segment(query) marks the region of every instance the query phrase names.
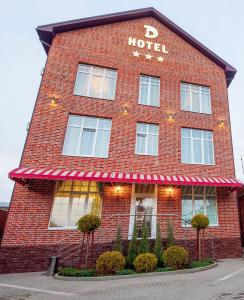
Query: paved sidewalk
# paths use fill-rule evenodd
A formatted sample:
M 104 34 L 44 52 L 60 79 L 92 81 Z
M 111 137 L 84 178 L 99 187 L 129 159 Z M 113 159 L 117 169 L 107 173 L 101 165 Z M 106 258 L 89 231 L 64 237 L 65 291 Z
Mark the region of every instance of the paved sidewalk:
M 60 300 L 64 299 L 115 300 L 123 299 L 128 300 L 132 299 L 137 300 L 148 300 L 149 296 L 153 300 L 162 299 L 166 300 L 191 299 L 201 300 L 210 299 L 224 300 L 235 299 L 244 299 L 244 259 L 227 259 L 219 262 L 219 267 L 202 272 L 187 274 L 167 275 L 141 278 L 123 279 L 107 281 L 83 282 L 63 281 L 46 277 L 44 273 L 4 274 L 0 275 L 0 300 L 32 300 L 45 299 Z

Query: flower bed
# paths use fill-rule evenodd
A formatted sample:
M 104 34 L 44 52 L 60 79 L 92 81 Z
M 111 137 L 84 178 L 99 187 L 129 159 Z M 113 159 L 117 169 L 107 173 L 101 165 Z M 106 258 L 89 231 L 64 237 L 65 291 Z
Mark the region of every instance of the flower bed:
M 58 272 L 58 276 L 67 277 L 108 277 L 99 275 L 95 269 L 85 270 L 78 269 L 74 268 L 64 268 Z M 186 265 L 184 269 L 181 270 L 197 269 L 213 265 L 215 263 L 211 260 L 206 260 L 202 261 L 193 261 Z M 118 271 L 112 276 L 125 275 L 131 275 L 140 274 L 135 271 L 136 270 L 130 269 L 126 269 Z M 155 272 L 172 272 L 174 268 L 168 267 L 164 267 L 160 268 L 156 268 Z

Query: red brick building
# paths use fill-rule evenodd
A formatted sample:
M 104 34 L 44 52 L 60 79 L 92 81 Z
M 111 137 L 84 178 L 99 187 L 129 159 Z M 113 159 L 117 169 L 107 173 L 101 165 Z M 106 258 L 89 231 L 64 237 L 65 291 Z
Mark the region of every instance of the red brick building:
M 2 271 L 21 271 L 46 269 L 50 255 L 58 255 L 58 249 L 80 244 L 80 235 L 75 226 L 77 219 L 88 212 L 101 216 L 102 226 L 95 240 L 97 253 L 112 246 L 118 223 L 122 224 L 122 232 L 125 240 L 129 239 L 135 223 L 139 230 L 143 219 L 149 227 L 151 240 L 155 237 L 156 221 L 160 223 L 163 237 L 169 220 L 173 224 L 176 242 L 182 243 L 192 251 L 195 233 L 189 224 L 193 215 L 200 212 L 207 214 L 210 220 L 210 226 L 207 231 L 208 254 L 217 257 L 241 257 L 241 247 L 236 190 L 241 184 L 235 178 L 227 88 L 236 73 L 235 69 L 153 8 L 145 9 L 40 26 L 37 32 L 48 56 L 19 168 L 9 173 L 10 178 L 16 181 L 1 247 L 0 267 Z

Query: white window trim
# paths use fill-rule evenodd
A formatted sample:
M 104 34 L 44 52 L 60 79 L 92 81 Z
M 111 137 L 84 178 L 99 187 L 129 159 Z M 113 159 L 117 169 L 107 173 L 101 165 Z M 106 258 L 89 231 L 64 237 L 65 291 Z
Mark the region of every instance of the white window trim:
M 155 239 L 156 237 L 157 215 L 156 217 L 157 211 L 157 198 L 158 186 L 156 183 L 155 186 L 154 193 L 136 193 L 135 190 L 135 183 L 133 183 L 132 186 L 131 200 L 130 215 L 129 225 L 128 236 L 128 240 L 131 240 L 132 238 L 133 231 L 135 218 L 135 214 L 136 198 L 139 197 L 143 197 L 152 198 L 154 203 L 153 205 L 152 218 L 152 224 L 151 237 L 148 238 L 151 239 Z M 139 239 L 141 238 L 136 238 Z
M 214 139 L 214 132 L 210 130 L 197 129 L 193 128 L 188 128 L 182 127 L 181 130 L 181 149 L 182 147 L 182 139 L 186 139 L 188 140 L 190 139 L 191 147 L 191 162 L 183 162 L 182 159 L 182 152 L 181 153 L 181 163 L 184 164 L 190 164 L 201 165 L 205 165 L 214 166 L 215 164 L 215 158 Z M 211 141 L 213 144 L 213 163 L 204 163 L 204 158 L 205 160 L 204 153 L 204 145 L 203 141 Z M 193 140 L 196 140 L 201 141 L 202 162 L 194 162 L 193 159 Z M 190 138 L 189 137 L 182 137 L 182 129 L 189 129 L 191 134 Z M 192 132 L 194 130 L 202 131 L 201 132 L 202 138 L 194 138 Z M 212 132 L 212 139 L 204 138 L 203 136 L 203 132 L 205 131 Z M 181 150 L 182 151 L 182 148 Z
M 83 96 L 91 98 L 106 100 L 113 101 L 115 100 L 116 91 L 117 81 L 117 70 L 112 69 L 108 68 L 104 68 L 102 67 L 85 64 L 79 64 L 78 67 L 76 77 L 73 94 L 77 96 Z M 95 75 L 93 74 L 94 70 L 94 68 L 98 68 L 102 70 L 103 70 L 103 75 L 100 75 L 100 77 L 102 77 L 102 87 L 100 92 L 100 96 L 96 97 L 90 95 L 90 91 L 92 79 L 93 76 L 99 76 L 99 75 Z M 106 98 L 103 97 L 105 78 L 106 77 L 115 79 L 115 88 L 114 92 L 113 97 L 112 99 Z M 76 84 L 77 86 L 77 82 L 78 74 L 81 73 L 88 74 L 88 83 L 86 89 L 86 91 L 84 95 L 79 93 L 75 90 L 77 90 Z M 79 66 L 82 66 L 80 65 L 86 66 L 90 68 L 90 71 L 88 72 L 83 71 L 79 71 Z M 106 70 L 109 70 L 116 71 L 116 76 L 106 75 Z
M 48 230 L 76 230 L 77 228 L 77 226 L 70 225 L 66 225 L 69 223 L 71 214 L 71 210 L 73 202 L 73 198 L 72 195 L 75 194 L 82 194 L 86 195 L 85 200 L 83 215 L 87 214 L 88 205 L 89 199 L 89 194 L 96 194 L 100 195 L 101 199 L 101 204 L 100 215 L 100 219 L 101 217 L 102 211 L 103 201 L 102 197 L 101 192 L 90 192 L 90 185 L 91 181 L 88 182 L 88 191 L 86 192 L 73 192 L 71 189 L 68 207 L 68 211 L 66 217 L 66 224 L 65 226 L 53 227 L 50 226 L 51 219 L 54 207 L 55 197 L 58 185 L 58 180 L 56 183 L 55 190 L 53 198 L 52 206 L 51 211 L 49 218 L 48 225 Z M 73 189 L 73 185 L 72 183 L 72 187 Z
M 190 96 L 190 110 L 184 109 L 182 106 L 182 97 L 181 100 L 181 110 L 184 111 L 188 111 L 193 113 L 197 113 L 211 115 L 212 113 L 211 95 L 211 91 L 210 87 L 187 83 L 185 82 L 181 82 L 180 91 L 185 90 L 183 91 L 189 92 Z M 199 112 L 193 111 L 192 106 L 193 106 L 192 101 L 192 86 L 196 86 L 200 87 L 200 92 L 199 96 L 200 104 L 200 110 Z M 209 112 L 207 113 L 202 111 L 202 94 L 204 94 L 209 95 L 210 99 L 209 106 Z M 202 92 L 202 88 L 207 88 L 205 87 L 209 88 L 209 93 Z M 189 86 L 189 90 L 185 88 L 182 88 L 182 84 L 188 85 Z
M 152 124 L 140 122 L 136 123 L 139 124 L 143 124 L 147 125 L 146 129 L 147 127 L 146 133 L 144 132 L 137 131 L 137 125 L 136 128 L 136 141 L 135 154 L 140 155 L 150 156 L 154 156 L 157 157 L 158 155 L 158 146 L 157 149 L 157 153 L 155 154 L 149 154 L 148 151 L 149 146 L 148 137 L 150 135 L 157 136 L 157 141 L 159 138 L 159 126 L 156 124 Z M 138 140 L 137 138 L 138 134 L 141 135 L 139 134 L 146 136 L 146 140 L 145 153 L 137 152 L 137 144 Z M 158 126 L 158 132 L 157 134 L 153 133 L 149 133 L 149 126 L 151 125 Z M 159 145 L 159 140 L 158 143 Z
M 192 195 L 191 193 L 192 198 L 193 218 L 195 214 L 195 196 L 203 196 L 204 213 L 207 217 L 206 208 L 206 199 L 207 201 L 206 188 L 208 187 L 204 186 L 204 190 L 203 194 L 195 194 L 194 189 L 194 187 L 192 187 Z M 215 224 L 209 224 L 209 227 L 217 227 L 219 226 L 218 211 L 217 191 L 216 186 L 215 189 L 215 194 L 211 195 L 207 195 L 210 196 L 215 196 L 216 204 L 216 210 L 217 216 L 216 214 L 217 223 Z M 192 227 L 191 224 L 187 224 L 187 225 L 184 224 L 184 220 L 182 220 L 182 227 Z M 181 216 L 184 217 L 182 216 L 183 210 L 183 198 L 182 196 L 181 205 Z M 185 194 L 188 195 L 190 196 L 190 194 Z M 183 194 L 182 195 L 183 197 Z
M 85 127 L 84 124 L 84 119 L 85 117 L 89 118 L 91 116 L 79 116 L 78 114 L 78 117 L 81 117 L 82 119 L 82 123 L 80 126 L 76 125 L 71 125 L 67 124 L 66 132 L 64 140 L 63 145 L 62 155 L 66 156 L 79 157 L 84 157 L 103 158 L 108 158 L 109 154 L 109 150 L 111 134 L 112 124 L 112 119 L 107 119 L 111 121 L 111 125 L 110 129 L 106 129 L 102 128 L 99 127 L 99 120 L 102 119 L 106 119 L 108 118 L 92 117 L 90 118 L 96 118 L 96 127 Z M 64 153 L 64 145 L 67 132 L 69 127 L 73 127 L 81 129 L 80 130 L 79 138 L 76 151 L 76 154 L 68 154 Z M 92 150 L 92 154 L 90 155 L 79 154 L 79 149 L 80 149 L 83 131 L 84 129 L 88 129 L 95 130 L 95 135 Z M 105 131 L 109 131 L 110 132 L 108 140 L 108 151 L 106 156 L 98 156 L 94 155 L 95 153 L 95 148 L 97 140 L 98 129 L 101 129 Z M 77 115 L 72 115 L 69 116 L 76 116 Z
M 143 105 L 154 107 L 160 107 L 160 78 L 152 76 L 144 75 L 140 75 L 139 91 L 139 95 L 138 104 Z M 148 87 L 147 96 L 147 103 L 141 103 L 141 97 L 142 81 L 143 80 L 142 77 L 147 77 L 149 78 L 149 82 L 147 83 Z M 150 102 L 150 98 L 151 88 L 152 84 L 154 86 L 158 86 L 159 90 L 159 94 L 158 105 L 152 105 Z M 159 84 L 152 83 L 152 78 L 154 79 L 158 79 L 159 83 Z

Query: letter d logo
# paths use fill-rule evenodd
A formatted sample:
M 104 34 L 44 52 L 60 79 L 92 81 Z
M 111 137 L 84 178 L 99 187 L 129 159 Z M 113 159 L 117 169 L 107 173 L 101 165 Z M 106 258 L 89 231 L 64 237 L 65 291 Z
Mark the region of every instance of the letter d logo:
M 153 27 L 148 25 L 144 25 L 144 27 L 146 30 L 146 32 L 145 37 L 150 38 L 156 38 L 158 36 L 158 32 L 156 28 Z

